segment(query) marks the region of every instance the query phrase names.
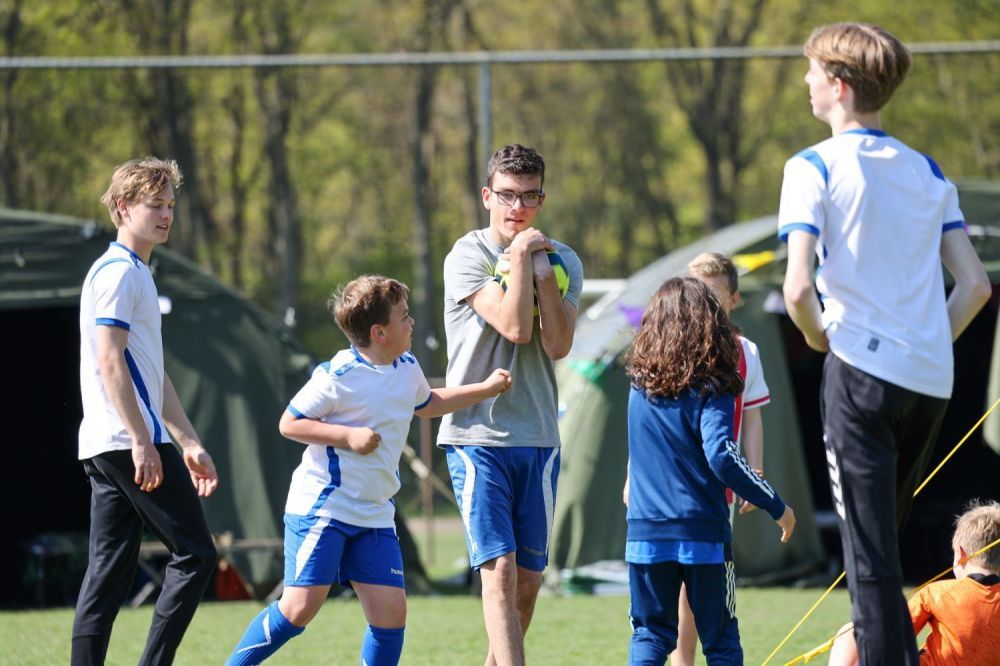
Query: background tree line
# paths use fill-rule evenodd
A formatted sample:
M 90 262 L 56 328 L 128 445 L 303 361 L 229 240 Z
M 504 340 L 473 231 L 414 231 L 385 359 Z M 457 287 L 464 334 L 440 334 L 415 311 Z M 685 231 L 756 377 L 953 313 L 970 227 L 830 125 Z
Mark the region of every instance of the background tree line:
M 380 272 L 408 281 L 417 322 L 415 348 L 429 373 L 441 373 L 444 354 L 427 349 L 428 338 L 441 338 L 441 263 L 457 236 L 486 222 L 478 196 L 483 174 L 475 66 L 398 67 L 59 70 L 0 69 L 0 206 L 107 219 L 97 200 L 114 165 L 135 155 L 154 154 L 176 158 L 186 174 L 170 244 L 289 323 L 314 353 L 324 355 L 344 343 L 323 307 L 331 288 L 363 272 Z M 622 277 L 704 232 L 776 210 L 783 162 L 790 154 L 826 137 L 827 128 L 810 115 L 802 58 L 669 62 L 493 65 L 492 75 L 493 144 L 519 142 L 539 148 L 548 163 L 543 230 L 578 249 L 589 277 Z M 806 3 L 793 0 L 566 0 L 504 6 L 479 0 L 357 0 L 288 2 L 272 0 L 0 0 L 0 46 L 3 56 L 206 55 L 799 45 L 815 25 L 843 19 L 882 23 L 907 42 L 996 39 L 1000 5 L 996 0 Z M 935 158 L 951 179 L 1000 176 L 1000 107 L 996 90 L 1000 53 L 916 57 L 911 75 L 882 117 L 887 130 Z

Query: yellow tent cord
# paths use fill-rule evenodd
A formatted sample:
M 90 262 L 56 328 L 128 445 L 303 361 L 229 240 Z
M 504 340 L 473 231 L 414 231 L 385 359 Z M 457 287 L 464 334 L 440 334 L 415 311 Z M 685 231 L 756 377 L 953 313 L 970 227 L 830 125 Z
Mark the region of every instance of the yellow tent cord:
M 845 576 L 847 572 L 842 572 L 838 577 L 827 589 L 778 645 L 768 656 L 762 664 L 765 666 L 770 660 L 792 636 L 798 629 L 811 615 L 820 604 L 833 590 L 841 581 Z
M 918 487 L 914 493 L 915 498 L 919 493 L 941 468 L 990 415 L 1000 404 L 1000 397 L 993 404 L 973 426 L 960 441 L 928 476 L 922 484 Z
M 849 629 L 843 629 L 830 639 L 806 653 L 786 663 L 784 666 L 794 666 L 801 663 L 805 663 L 810 661 L 815 657 L 831 649 L 836 639 Z M 956 564 L 939 573 L 910 592 L 907 598 L 911 598 L 923 589 L 954 570 Z M 1000 537 L 991 543 L 971 554 L 966 556 L 965 562 L 983 553 L 1000 544 Z
M 914 492 L 913 496 L 916 497 L 920 492 L 942 467 L 992 413 L 1000 404 L 999 397 L 976 423 L 969 430 L 959 442 L 927 477 Z M 813 605 L 762 663 L 762 666 L 766 666 L 775 655 L 794 634 L 798 629 L 811 615 L 819 605 L 832 591 L 843 578 L 847 572 L 843 572 Z M 787 663 L 786 666 L 799 663 L 807 656 L 802 654 L 801 656 Z M 808 653 L 810 659 L 823 651 L 816 648 Z M 923 585 L 928 584 L 939 577 L 948 573 L 949 569 Z M 825 645 L 827 650 L 832 644 L 833 638 Z

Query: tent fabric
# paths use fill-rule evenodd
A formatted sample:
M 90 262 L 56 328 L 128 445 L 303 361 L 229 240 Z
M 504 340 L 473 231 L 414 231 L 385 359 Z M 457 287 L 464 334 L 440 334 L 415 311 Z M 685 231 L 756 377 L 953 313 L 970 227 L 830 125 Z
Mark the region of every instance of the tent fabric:
M 664 279 L 685 273 L 688 262 L 703 251 L 715 251 L 752 257 L 754 264 L 774 258 L 776 218 L 769 217 L 728 227 L 663 257 L 628 279 L 622 289 L 596 303 L 579 320 L 574 347 L 569 357 L 559 366 L 560 394 L 564 409 L 560 425 L 563 447 L 559 492 L 550 551 L 554 567 L 570 569 L 602 560 L 624 558 L 625 524 L 622 496 L 627 460 L 626 404 L 628 387 L 623 355 L 632 338 L 636 318 Z M 745 305 L 734 313 L 734 320 L 760 348 L 773 403 L 763 408 L 765 440 L 764 466 L 768 479 L 796 512 L 798 522 L 794 539 L 786 546 L 779 543 L 780 532 L 768 516 L 759 510 L 736 519 L 734 541 L 734 556 L 740 576 L 760 575 L 778 570 L 803 569 L 823 562 L 823 549 L 813 515 L 809 481 L 801 451 L 795 401 L 785 363 L 782 338 L 777 315 L 765 312 L 764 305 L 772 291 L 746 278 L 740 283 Z
M 227 287 L 189 261 L 166 248 L 155 249 L 150 263 L 163 304 L 170 304 L 162 319 L 166 368 L 195 427 L 215 461 L 221 480 L 217 493 L 202 502 L 212 532 L 231 532 L 235 539 L 281 539 L 283 504 L 291 472 L 298 462 L 302 449 L 281 438 L 276 425 L 288 397 L 306 380 L 310 358 L 288 330 L 255 305 Z M 79 308 L 80 286 L 89 267 L 115 237 L 110 226 L 58 216 L 0 209 L 0 311 L 23 311 L 25 320 L 30 320 L 30 311 L 51 308 Z M 235 563 L 253 585 L 271 585 L 283 575 L 280 549 L 277 554 L 257 552 L 238 557 Z M 64 344 L 79 346 L 78 330 L 63 332 Z M 76 452 L 76 441 L 64 443 L 61 456 Z
M 734 528 L 734 557 L 738 575 L 764 581 L 803 573 L 825 565 L 826 556 L 813 505 L 814 484 L 825 484 L 821 451 L 805 450 L 821 440 L 817 400 L 802 394 L 802 385 L 793 383 L 793 375 L 817 385 L 809 390 L 817 391 L 821 357 L 809 351 L 785 313 L 781 292 L 785 263 L 785 247 L 776 238 L 777 217 L 771 216 L 729 226 L 664 256 L 631 276 L 622 288 L 604 297 L 580 315 L 573 350 L 558 366 L 563 449 L 560 481 L 550 551 L 554 569 L 574 569 L 603 560 L 620 560 L 624 557 L 625 510 L 621 499 L 627 465 L 626 382 L 623 359 L 642 311 L 655 291 L 667 278 L 685 274 L 688 261 L 704 251 L 722 252 L 732 256 L 741 273 L 740 288 L 744 305 L 732 313 L 735 322 L 759 347 L 773 402 L 762 409 L 765 441 L 764 469 L 768 479 L 797 513 L 796 533 L 787 545 L 779 544 L 777 530 L 768 516 L 758 510 L 736 518 Z M 1000 183 L 959 183 L 960 198 L 974 244 L 995 285 L 1000 279 Z M 997 323 L 990 387 L 985 391 L 987 408 L 1000 394 L 1000 327 Z M 987 421 L 983 437 L 1000 454 L 1000 413 Z M 983 318 L 996 317 L 996 303 L 987 307 Z

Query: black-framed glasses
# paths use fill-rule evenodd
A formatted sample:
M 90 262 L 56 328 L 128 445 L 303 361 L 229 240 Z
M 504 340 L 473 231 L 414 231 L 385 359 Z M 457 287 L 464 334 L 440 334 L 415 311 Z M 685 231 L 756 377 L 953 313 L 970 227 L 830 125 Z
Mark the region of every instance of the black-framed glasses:
M 534 190 L 521 193 L 506 190 L 500 191 L 490 189 L 502 205 L 513 207 L 519 199 L 523 208 L 536 208 L 541 204 L 546 194 L 541 190 Z

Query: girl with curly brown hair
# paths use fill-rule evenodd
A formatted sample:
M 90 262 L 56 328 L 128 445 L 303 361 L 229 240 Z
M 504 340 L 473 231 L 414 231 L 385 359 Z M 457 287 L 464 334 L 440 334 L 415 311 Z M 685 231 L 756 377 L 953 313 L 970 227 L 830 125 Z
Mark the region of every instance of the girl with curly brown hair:
M 733 433 L 735 400 L 744 387 L 737 368 L 739 351 L 735 328 L 710 288 L 695 278 L 674 278 L 661 285 L 645 311 L 626 366 L 632 383 L 628 407 L 629 487 L 626 554 L 629 570 L 633 632 L 629 662 L 633 664 L 663 664 L 676 644 L 680 585 L 685 583 L 706 658 L 710 664 L 743 664 L 743 658 L 735 610 L 731 534 L 725 491 L 727 486 L 772 516 L 782 530 L 781 542 L 787 542 L 794 529 L 795 515 L 767 482 L 758 476 L 740 454 Z

